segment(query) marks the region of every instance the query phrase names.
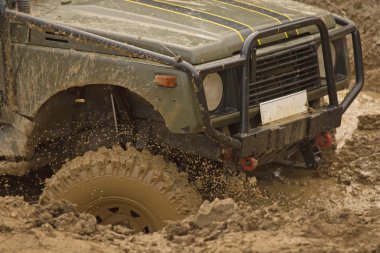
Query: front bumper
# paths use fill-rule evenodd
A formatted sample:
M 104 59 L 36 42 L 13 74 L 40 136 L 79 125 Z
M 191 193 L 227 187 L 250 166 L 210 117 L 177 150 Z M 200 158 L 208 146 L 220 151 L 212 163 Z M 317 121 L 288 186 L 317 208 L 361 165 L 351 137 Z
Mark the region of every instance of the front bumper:
M 292 149 L 295 145 L 304 143 L 312 140 L 321 133 L 334 129 L 340 126 L 343 112 L 340 107 L 327 107 L 306 115 L 302 115 L 294 116 L 290 118 L 266 125 L 251 129 L 245 134 L 239 134 L 238 138 L 240 139 L 242 146 L 238 153 L 240 158 L 251 156 L 253 156 L 261 161 L 264 160 L 268 160 L 268 156 L 275 158 L 277 153 Z

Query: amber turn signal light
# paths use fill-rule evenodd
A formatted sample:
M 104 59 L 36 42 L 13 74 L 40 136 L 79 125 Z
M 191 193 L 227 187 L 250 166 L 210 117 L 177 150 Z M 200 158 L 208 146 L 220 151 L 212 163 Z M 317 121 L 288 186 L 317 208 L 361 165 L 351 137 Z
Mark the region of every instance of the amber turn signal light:
M 177 79 L 176 76 L 168 75 L 155 75 L 154 83 L 155 85 L 165 87 L 172 88 L 176 87 L 177 83 Z

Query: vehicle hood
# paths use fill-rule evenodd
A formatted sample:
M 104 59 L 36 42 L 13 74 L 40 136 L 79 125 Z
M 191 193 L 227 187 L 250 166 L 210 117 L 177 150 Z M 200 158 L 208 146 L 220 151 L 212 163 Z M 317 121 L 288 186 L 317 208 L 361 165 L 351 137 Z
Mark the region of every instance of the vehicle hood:
M 42 3 L 37 0 L 32 6 L 32 15 L 44 19 L 77 28 L 143 48 L 168 55 L 179 55 L 185 60 L 193 64 L 203 63 L 231 56 L 237 53 L 241 50 L 244 40 L 254 31 L 307 17 L 321 17 L 329 28 L 335 27 L 335 23 L 331 14 L 326 11 L 290 0 L 197 0 L 193 1 L 175 0 L 86 0 L 47 0 Z M 317 33 L 316 27 L 308 27 L 260 40 L 261 45 L 278 40 L 290 39 L 305 33 Z

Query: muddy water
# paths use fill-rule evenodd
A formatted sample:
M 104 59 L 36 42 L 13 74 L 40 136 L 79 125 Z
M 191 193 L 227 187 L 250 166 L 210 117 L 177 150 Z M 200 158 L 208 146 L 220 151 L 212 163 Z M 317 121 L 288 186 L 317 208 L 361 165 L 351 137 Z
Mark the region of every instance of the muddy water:
M 299 169 L 286 168 L 284 169 L 278 169 L 274 172 L 278 175 L 269 180 L 261 178 L 258 180 L 260 188 L 271 201 L 277 203 L 282 206 L 290 208 L 305 208 L 322 207 L 332 213 L 337 213 L 345 209 L 359 212 L 365 210 L 369 207 L 380 207 L 380 190 L 379 186 L 374 186 L 364 187 L 357 183 L 353 182 L 348 185 L 340 183 L 338 178 L 322 178 L 315 175 L 315 172 L 303 171 Z
M 351 160 L 355 160 L 358 153 L 364 155 L 367 150 L 373 150 L 369 153 L 376 153 L 378 149 L 371 147 L 376 144 L 380 135 L 380 129 L 375 129 L 375 131 L 355 131 L 359 122 L 358 117 L 367 114 L 380 115 L 380 94 L 372 92 L 362 92 L 345 114 L 342 121 L 342 126 L 338 129 L 336 134 L 337 144 L 336 154 L 337 158 L 332 160 L 332 165 L 317 172 L 278 165 L 272 167 L 268 170 L 257 174 L 260 189 L 268 195 L 271 200 L 278 201 L 279 204 L 286 206 L 296 206 L 305 207 L 322 206 L 332 212 L 336 212 L 342 209 L 347 209 L 358 211 L 364 210 L 370 206 L 380 207 L 379 184 L 371 185 L 368 187 L 363 187 L 354 180 L 350 180 L 346 182 L 342 179 L 349 169 Z M 347 140 L 356 141 L 361 138 L 363 140 L 359 147 L 353 147 L 351 142 L 345 148 L 344 146 Z M 378 164 L 373 161 L 373 170 L 377 169 Z M 345 94 L 341 94 L 341 100 Z
M 300 169 L 286 168 L 276 168 L 273 173 L 273 177 L 269 179 L 259 177 L 259 186 L 262 191 L 269 196 L 269 199 L 276 202 L 281 205 L 289 207 L 300 207 L 323 206 L 333 211 L 339 202 L 340 207 L 346 197 L 344 188 L 336 183 L 337 179 L 333 178 L 322 179 L 315 177 L 314 172 L 304 171 Z
M 342 148 L 345 142 L 345 140 L 351 136 L 353 132 L 357 127 L 358 120 L 358 116 L 362 115 L 371 114 L 380 114 L 380 93 L 373 92 L 369 91 L 362 91 L 359 95 L 351 105 L 344 115 L 342 122 L 342 126 L 338 129 L 336 134 L 337 142 L 338 149 Z M 345 97 L 346 92 L 340 92 L 339 97 L 340 101 Z

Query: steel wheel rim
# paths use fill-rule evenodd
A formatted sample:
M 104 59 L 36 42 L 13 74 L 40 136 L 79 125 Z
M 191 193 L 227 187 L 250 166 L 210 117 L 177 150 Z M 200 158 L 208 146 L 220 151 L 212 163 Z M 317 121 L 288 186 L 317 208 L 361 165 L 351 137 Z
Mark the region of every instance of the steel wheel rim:
M 83 212 L 87 212 L 95 216 L 98 224 L 107 225 L 119 225 L 124 226 L 130 229 L 134 230 L 135 233 L 142 232 L 147 234 L 157 230 L 159 223 L 155 216 L 145 207 L 139 203 L 135 201 L 125 197 L 103 197 L 98 199 L 91 202 L 80 210 Z

